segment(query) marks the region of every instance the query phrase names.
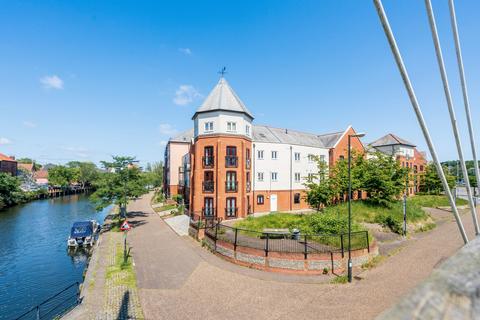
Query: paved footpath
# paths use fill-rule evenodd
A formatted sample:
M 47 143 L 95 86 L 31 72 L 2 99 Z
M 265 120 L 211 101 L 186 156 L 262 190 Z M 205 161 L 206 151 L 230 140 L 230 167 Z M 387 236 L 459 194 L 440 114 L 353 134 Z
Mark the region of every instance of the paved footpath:
M 371 319 L 393 305 L 417 284 L 428 276 L 434 267 L 456 252 L 463 244 L 455 223 L 448 212 L 432 210 L 434 216 L 445 221 L 432 231 L 414 236 L 403 245 L 400 251 L 375 268 L 363 272 L 360 276 L 361 280 L 356 280 L 351 284 L 338 285 L 322 283 L 322 276 L 295 276 L 264 272 L 234 265 L 209 253 L 188 237 L 178 237 L 150 207 L 150 194 L 130 204 L 129 210 L 134 212 L 135 217 L 130 219 L 136 226 L 129 235 L 137 274 L 140 302 L 146 319 L 343 319 Z M 462 217 L 469 235 L 473 237 L 472 223 L 469 215 L 465 213 Z

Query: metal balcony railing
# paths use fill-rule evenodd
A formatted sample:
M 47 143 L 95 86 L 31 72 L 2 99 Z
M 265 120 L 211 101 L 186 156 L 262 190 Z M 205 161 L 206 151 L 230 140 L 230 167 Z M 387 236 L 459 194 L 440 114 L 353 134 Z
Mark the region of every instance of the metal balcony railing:
M 225 166 L 230 168 L 235 167 L 235 169 L 238 165 L 238 157 L 236 156 L 228 156 L 228 154 L 225 158 Z
M 225 208 L 225 213 L 226 217 L 235 217 L 237 216 L 238 208 L 236 207 L 229 207 Z
M 248 181 L 246 183 L 246 191 L 247 193 L 251 191 L 251 183 L 252 182 Z
M 203 167 L 206 168 L 210 168 L 214 167 L 214 156 L 204 156 L 202 159 Z
M 238 190 L 238 182 L 236 181 L 227 181 L 226 180 L 225 185 L 226 192 L 237 192 Z
M 214 192 L 214 181 L 203 181 L 202 184 L 203 192 Z
M 246 160 L 246 169 L 250 169 L 251 167 L 251 160 L 252 159 L 248 158 Z
M 215 215 L 215 208 L 213 207 L 205 207 L 207 208 L 202 208 L 202 216 L 205 217 L 214 217 Z

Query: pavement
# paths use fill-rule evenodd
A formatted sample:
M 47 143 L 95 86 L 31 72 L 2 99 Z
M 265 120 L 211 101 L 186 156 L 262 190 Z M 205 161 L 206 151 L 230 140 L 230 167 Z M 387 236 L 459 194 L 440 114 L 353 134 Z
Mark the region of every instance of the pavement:
M 375 268 L 365 271 L 355 270 L 356 280 L 350 284 L 335 284 L 325 283 L 325 276 L 308 276 L 279 274 L 250 269 L 232 264 L 212 254 L 188 237 L 179 237 L 150 207 L 150 194 L 132 203 L 128 210 L 137 213 L 130 220 L 135 227 L 129 235 L 137 276 L 138 293 L 144 316 L 148 319 L 294 319 L 371 319 L 392 306 L 430 274 L 432 270 L 462 247 L 463 242 L 451 213 L 436 209 L 430 210 L 434 219 L 439 221 L 438 227 L 428 232 L 413 235 L 396 249 L 395 253 Z M 469 236 L 473 237 L 472 223 L 469 214 L 461 214 Z
M 180 236 L 188 236 L 189 225 L 190 219 L 187 215 L 182 214 L 177 216 L 166 218 L 163 220 Z

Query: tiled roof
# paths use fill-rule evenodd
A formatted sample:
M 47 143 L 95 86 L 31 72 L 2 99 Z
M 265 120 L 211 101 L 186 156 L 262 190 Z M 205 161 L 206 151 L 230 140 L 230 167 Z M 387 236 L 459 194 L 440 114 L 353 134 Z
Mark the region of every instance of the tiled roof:
M 48 170 L 42 169 L 38 171 L 35 174 L 35 178 L 38 179 L 47 179 L 48 177 Z
M 414 144 L 395 135 L 391 133 L 388 134 L 370 143 L 369 145 L 373 147 L 387 146 L 396 145 L 404 145 L 414 147 L 416 146 Z
M 185 131 L 169 139 L 170 142 L 186 142 L 190 143 L 194 135 L 194 129 L 192 128 L 190 129 Z
M 323 134 L 308 133 L 295 130 L 278 128 L 262 125 L 253 125 L 253 136 L 252 138 L 254 142 L 280 143 L 324 148 L 333 148 L 335 145 L 343 135 L 345 131 Z M 194 133 L 192 128 L 170 139 L 171 142 L 190 142 Z
M 18 168 L 21 168 L 29 172 L 32 172 L 34 167 L 34 164 L 32 163 L 18 163 Z
M 197 110 L 194 116 L 198 113 L 220 110 L 236 112 L 244 113 L 253 119 L 253 116 L 228 83 L 225 78 L 222 77 L 214 88 L 210 93 L 203 103 Z
M 15 162 L 17 161 L 1 153 L 0 154 L 0 161 L 15 161 Z

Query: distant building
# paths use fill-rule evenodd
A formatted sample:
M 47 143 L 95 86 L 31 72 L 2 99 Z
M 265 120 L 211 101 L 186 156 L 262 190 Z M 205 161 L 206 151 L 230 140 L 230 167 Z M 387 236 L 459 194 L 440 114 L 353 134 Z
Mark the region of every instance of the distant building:
M 194 127 L 169 140 L 165 150 L 164 171 L 164 190 L 168 196 L 182 194 L 188 206 L 189 212 L 201 216 L 215 216 L 225 219 L 239 218 L 255 212 L 289 211 L 310 208 L 305 200 L 305 178 L 318 171 L 314 156 L 323 159 L 328 167 L 347 157 L 347 145 L 348 135 L 354 134 L 355 130 L 350 126 L 344 130 L 325 134 L 308 133 L 295 130 L 253 124 L 253 116 L 236 94 L 225 79 L 221 79 L 192 117 Z M 363 152 L 365 147 L 356 136 L 352 141 L 352 149 Z
M 36 183 L 41 186 L 48 186 L 48 170 L 44 168 L 43 168 L 34 173 L 34 178 Z
M 16 162 L 15 157 L 9 157 L 5 155 L 0 153 L 0 172 L 8 173 L 12 175 L 12 176 L 16 176 L 17 175 L 18 165 L 17 160 Z
M 373 149 L 394 157 L 400 163 L 402 167 L 406 167 L 411 169 L 411 175 L 409 176 L 408 195 L 413 195 L 419 191 L 419 187 L 421 183 L 422 176 L 424 173 L 427 162 L 425 153 L 418 151 L 414 144 L 391 133 L 390 133 L 369 144 L 369 147 Z

